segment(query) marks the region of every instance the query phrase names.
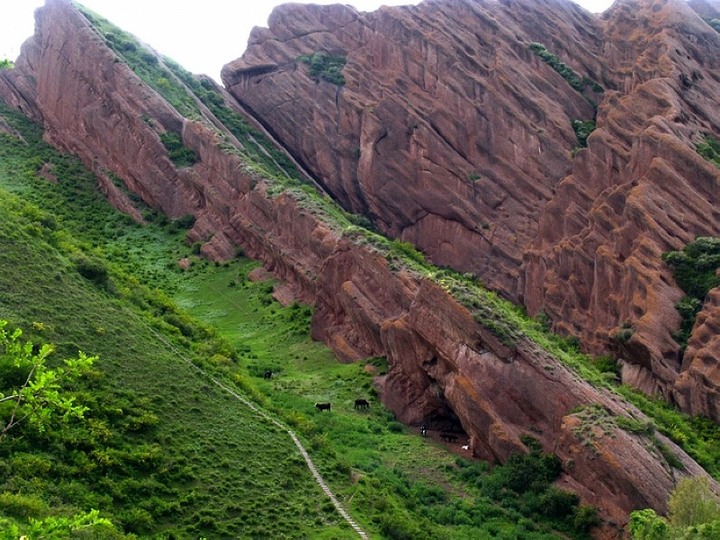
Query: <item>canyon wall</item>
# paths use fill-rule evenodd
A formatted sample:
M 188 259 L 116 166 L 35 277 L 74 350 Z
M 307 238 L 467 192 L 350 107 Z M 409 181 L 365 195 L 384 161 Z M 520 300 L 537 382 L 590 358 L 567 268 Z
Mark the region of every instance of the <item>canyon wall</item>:
M 530 314 L 546 313 L 559 333 L 580 337 L 587 352 L 619 356 L 625 381 L 682 405 L 687 411 L 687 381 L 698 379 L 693 362 L 683 362 L 681 346 L 672 338 L 681 321 L 673 306 L 682 296 L 660 254 L 679 249 L 697 236 L 720 236 L 720 171 L 697 154 L 694 146 L 708 134 L 720 139 L 720 35 L 700 17 L 719 12 L 717 2 L 670 0 L 620 0 L 602 15 L 592 15 L 568 0 L 522 0 L 486 1 L 449 0 L 361 13 L 348 6 L 281 6 L 275 9 L 266 28 L 255 28 L 246 53 L 223 69 L 223 80 L 231 93 L 319 178 L 328 192 L 347 209 L 370 216 L 381 231 L 415 244 L 435 263 L 478 275 L 486 284 L 508 298 L 525 305 Z M 320 52 L 344 58 L 344 86 L 313 76 L 299 57 Z M 576 73 L 575 87 L 533 52 L 530 45 L 539 43 Z M 582 149 L 571 122 L 594 120 L 597 126 Z M 622 343 L 613 337 L 622 327 L 632 327 L 630 340 Z M 720 379 L 704 370 L 706 389 L 716 389 Z M 716 410 L 691 408 L 720 420 Z
M 513 452 L 526 450 L 521 437 L 529 434 L 559 456 L 563 464 L 563 483 L 600 508 L 610 531 L 618 533 L 630 510 L 648 506 L 664 512 L 667 496 L 679 477 L 705 475 L 701 467 L 663 436 L 633 434 L 616 426 L 619 415 L 645 421 L 642 414 L 610 391 L 593 387 L 554 357 L 523 337 L 510 347 L 477 322 L 471 313 L 436 283 L 414 271 L 392 268 L 378 250 L 358 241 L 331 222 L 323 221 L 297 193 L 279 193 L 272 180 L 251 171 L 235 153 L 226 151 L 225 140 L 207 117 L 192 121 L 181 116 L 121 62 L 68 0 L 50 0 L 37 14 L 36 35 L 26 43 L 15 70 L 0 73 L 0 97 L 43 124 L 48 141 L 77 155 L 105 181 L 114 174 L 149 204 L 174 217 L 192 212 L 198 217 L 190 238 L 204 242 L 203 251 L 214 258 L 230 257 L 238 245 L 291 286 L 299 298 L 314 303 L 313 336 L 326 342 L 345 361 L 377 355 L 388 356 L 389 369 L 381 397 L 402 421 L 412 424 L 453 413 L 470 438 L 473 455 L 502 462 Z M 548 114 L 545 127 L 554 134 L 543 142 L 553 159 L 547 161 L 519 155 L 510 167 L 518 176 L 525 169 L 544 168 L 548 177 L 568 177 L 578 166 L 564 150 L 550 149 L 554 136 L 572 144 L 565 126 Z M 200 159 L 194 166 L 175 168 L 158 136 L 165 131 L 176 131 Z M 531 198 L 560 200 L 568 188 L 539 184 L 531 195 L 521 190 L 495 207 L 497 217 Z M 518 279 L 523 252 L 507 246 L 503 262 L 488 263 Z M 588 113 L 587 102 L 564 90 L 556 90 L 566 97 L 560 100 L 571 115 Z M 510 230 L 515 220 L 535 223 L 534 228 L 548 227 L 539 206 L 528 209 L 527 219 L 507 217 L 502 228 Z M 343 7 L 332 7 L 326 11 L 348 28 L 361 16 Z M 456 217 L 473 214 L 478 209 L 456 193 L 451 206 Z M 449 235 L 442 212 L 427 222 L 442 237 Z M 657 447 L 663 443 L 683 465 L 682 470 L 671 467 Z M 376 193 L 361 204 L 400 204 L 391 186 L 387 203 Z M 339 100 L 345 91 L 320 84 L 317 93 L 330 92 Z M 578 21 L 590 20 L 588 15 L 574 7 L 567 15 Z M 429 184 L 406 185 L 410 191 L 422 195 Z M 535 240 L 529 228 L 520 241 L 529 247 Z M 528 55 L 537 72 L 553 75 Z M 488 180 L 482 191 L 500 188 Z M 466 237 L 457 224 L 458 243 Z M 548 261 L 540 283 L 553 267 Z M 368 133 L 379 126 L 367 120 Z M 436 2 L 439 7 L 467 4 Z M 423 119 L 423 129 L 437 132 Z M 115 203 L 124 204 L 118 189 Z M 422 166 L 434 167 L 429 156 Z M 513 282 L 506 275 L 495 282 Z M 697 361 L 708 356 L 698 350 Z M 717 179 L 708 173 L 705 182 Z M 543 79 L 535 73 L 536 85 Z

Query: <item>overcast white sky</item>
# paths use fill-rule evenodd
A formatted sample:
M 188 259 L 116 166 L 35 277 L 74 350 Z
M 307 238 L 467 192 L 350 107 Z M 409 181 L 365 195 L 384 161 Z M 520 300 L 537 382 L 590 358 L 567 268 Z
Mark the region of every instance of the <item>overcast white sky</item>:
M 240 56 L 245 49 L 250 31 L 255 26 L 266 26 L 268 17 L 273 7 L 284 2 L 275 0 L 211 0 L 193 1 L 171 0 L 79 0 L 82 4 L 108 19 L 123 29 L 134 34 L 163 54 L 175 60 L 191 72 L 207 74 L 219 80 L 219 73 L 223 65 Z M 7 58 L 13 60 L 18 56 L 22 42 L 34 32 L 33 10 L 44 4 L 44 0 L 2 0 L 3 7 L 0 19 L 0 59 Z M 410 0 L 316 0 L 308 3 L 322 4 L 348 3 L 363 11 L 373 10 L 382 5 L 418 4 Z M 575 0 L 592 12 L 602 12 L 612 4 L 612 0 Z

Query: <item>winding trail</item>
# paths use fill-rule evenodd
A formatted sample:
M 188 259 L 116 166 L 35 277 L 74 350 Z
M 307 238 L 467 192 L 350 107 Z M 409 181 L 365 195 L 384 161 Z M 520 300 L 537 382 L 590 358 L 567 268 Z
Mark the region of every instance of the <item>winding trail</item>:
M 259 408 L 253 403 L 212 377 L 208 376 L 211 381 L 225 391 L 240 401 L 260 416 L 286 431 L 292 439 L 301 454 L 305 460 L 308 467 L 317 482 L 321 488 L 330 499 L 337 510 L 346 521 L 364 540 L 368 540 L 368 536 L 350 516 L 319 473 L 308 453 L 294 432 Z
M 145 322 L 136 314 L 125 307 L 126 312 L 142 324 L 176 355 L 182 362 L 196 370 L 199 374 L 248 407 L 260 417 L 270 422 L 288 433 L 305 461 L 316 482 L 331 501 L 338 512 L 343 518 L 363 540 L 369 540 L 369 536 L 363 530 L 350 516 L 342 504 L 331 490 L 317 469 L 309 454 L 295 433 L 287 426 L 269 414 L 251 401 L 209 374 L 186 357 L 164 336 Z

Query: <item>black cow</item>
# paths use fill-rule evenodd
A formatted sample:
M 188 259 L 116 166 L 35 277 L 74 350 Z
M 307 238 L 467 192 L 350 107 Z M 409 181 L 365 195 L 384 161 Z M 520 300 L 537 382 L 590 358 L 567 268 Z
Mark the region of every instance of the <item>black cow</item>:
M 368 409 L 370 405 L 368 401 L 365 399 L 356 399 L 354 405 L 355 410 L 359 409 Z
M 274 373 L 270 370 L 266 370 L 264 373 L 264 379 L 271 379 L 273 374 Z
M 320 412 L 326 410 L 330 412 L 331 410 L 331 403 L 327 402 L 329 403 L 316 403 L 315 406 L 318 410 Z
M 441 433 L 440 435 L 440 439 L 447 442 L 452 443 L 456 442 L 458 438 L 458 436 L 453 434 L 447 433 Z

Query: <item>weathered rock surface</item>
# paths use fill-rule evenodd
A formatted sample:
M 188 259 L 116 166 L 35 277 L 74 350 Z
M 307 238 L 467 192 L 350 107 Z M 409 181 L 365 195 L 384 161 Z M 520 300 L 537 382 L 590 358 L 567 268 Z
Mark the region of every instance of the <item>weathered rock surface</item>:
M 673 306 L 682 295 L 659 255 L 679 248 L 698 235 L 720 235 L 720 171 L 697 155 L 693 146 L 707 133 L 720 138 L 720 35 L 701 19 L 717 13 L 718 2 L 667 0 L 620 0 L 598 17 L 565 0 L 479 2 L 449 0 L 361 13 L 346 6 L 280 6 L 273 12 L 267 29 L 255 29 L 245 55 L 225 67 L 222 77 L 228 89 L 304 163 L 345 208 L 371 217 L 382 231 L 418 245 L 435 263 L 474 273 L 508 298 L 524 303 L 530 313 L 546 312 L 558 331 L 581 337 L 586 350 L 598 354 L 613 351 L 624 361 L 624 381 L 683 403 L 674 384 L 685 368 L 692 371 L 672 337 L 680 322 Z M 319 51 L 346 57 L 344 87 L 312 79 L 298 56 Z M 538 41 L 578 73 L 604 86 L 604 94 L 579 93 L 528 48 Z M 570 121 L 593 119 L 591 100 L 597 104 L 597 128 L 588 139 L 588 148 L 572 153 L 577 143 Z M 635 330 L 626 344 L 612 338 L 624 323 Z
M 683 372 L 677 383 L 677 400 L 681 406 L 692 414 L 700 414 L 713 418 L 719 418 L 720 412 L 720 289 L 716 288 L 709 293 L 707 300 L 696 320 L 695 325 L 684 356 Z
M 93 170 L 113 172 L 148 203 L 175 217 L 192 211 L 197 216 L 191 239 L 205 241 L 203 249 L 211 257 L 230 257 L 238 245 L 293 288 L 295 297 L 314 303 L 313 336 L 329 344 L 344 361 L 376 355 L 387 356 L 390 367 L 382 397 L 401 419 L 411 424 L 429 418 L 457 420 L 469 437 L 474 455 L 499 461 L 524 448 L 520 437 L 526 433 L 538 438 L 546 449 L 558 453 L 564 464 L 564 482 L 578 491 L 586 502 L 600 506 L 605 517 L 621 524 L 630 510 L 649 506 L 661 511 L 679 475 L 705 475 L 697 464 L 668 441 L 663 441 L 686 467 L 682 473 L 670 467 L 649 438 L 620 431 L 613 419 L 620 415 L 644 419 L 640 413 L 609 392 L 596 389 L 532 343 L 522 340 L 514 348 L 504 345 L 437 284 L 407 271 L 393 270 L 383 256 L 325 223 L 288 193 L 270 197 L 268 181 L 248 171 L 238 157 L 224 151 L 209 122 L 185 120 L 121 63 L 67 0 L 51 0 L 38 12 L 36 34 L 25 46 L 16 71 L 0 74 L 0 96 L 44 124 L 49 141 L 80 156 Z M 518 153 L 518 161 L 504 165 L 521 179 L 535 167 L 563 177 L 576 169 L 567 155 L 542 136 L 551 160 L 541 160 Z M 559 105 L 547 105 L 581 114 L 587 106 L 572 94 L 542 81 L 547 69 L 517 47 L 517 56 L 504 60 L 505 70 L 520 61 L 530 62 L 539 73 L 529 78 L 560 94 Z M 190 168 L 175 169 L 157 135 L 169 128 L 182 134 L 184 141 L 201 159 Z M 303 25 L 351 28 L 360 15 L 344 7 L 333 7 L 329 11 L 317 10 Z M 490 264 L 519 277 L 522 252 L 510 244 L 501 251 L 509 255 L 500 262 Z M 523 191 L 499 196 L 495 217 L 528 201 Z M 570 133 L 548 113 L 543 128 L 570 144 Z M 476 215 L 476 208 L 456 192 L 454 217 Z M 448 236 L 444 206 L 440 205 L 433 226 Z M 542 220 L 540 205 L 522 215 L 538 229 Z M 583 410 L 597 411 L 608 419 L 600 430 Z M 540 183 L 531 197 L 548 200 L 553 189 Z M 387 203 L 379 193 L 363 202 L 379 209 Z M 575 7 L 565 15 L 579 22 L 590 18 Z M 484 186 L 489 191 L 513 184 L 509 178 Z M 429 156 L 435 140 L 428 138 L 418 156 Z M 410 184 L 410 191 L 420 194 L 430 184 Z M 449 136 L 454 145 L 465 144 L 465 135 Z M 420 121 L 428 132 L 437 131 L 424 116 Z M 502 226 L 511 232 L 514 221 L 509 214 Z M 503 135 L 512 131 L 515 121 L 510 115 Z M 455 220 L 459 243 L 465 226 Z M 521 243 L 529 245 L 534 235 L 526 231 Z M 382 24 L 404 26 L 392 16 Z M 409 33 L 403 43 L 414 37 L 422 49 L 420 35 Z M 457 6 L 475 13 L 475 8 L 459 2 Z M 487 23 L 500 34 L 504 25 Z M 439 114 L 436 126 L 451 119 Z M 446 51 L 443 60 L 450 69 L 450 54 Z M 497 283 L 513 280 L 498 274 Z M 437 2 L 438 10 L 455 6 Z M 688 153 L 688 163 L 695 164 L 695 155 Z M 491 107 L 493 115 L 509 114 Z M 369 143 L 375 156 L 378 141 Z M 636 260 L 638 276 L 644 266 Z M 705 182 L 717 179 L 707 172 Z M 391 105 L 378 103 L 377 111 Z M 436 167 L 422 158 L 424 166 Z M 526 16 L 540 17 L 535 10 Z

